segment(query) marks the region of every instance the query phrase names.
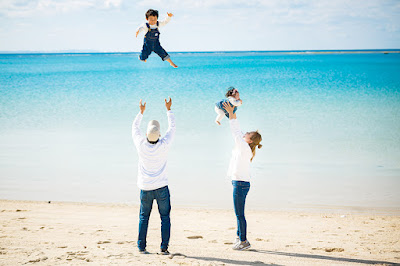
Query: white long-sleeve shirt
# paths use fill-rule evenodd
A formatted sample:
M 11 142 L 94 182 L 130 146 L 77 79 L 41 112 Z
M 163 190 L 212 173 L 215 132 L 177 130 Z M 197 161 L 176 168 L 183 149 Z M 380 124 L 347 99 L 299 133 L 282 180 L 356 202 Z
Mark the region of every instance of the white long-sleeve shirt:
M 159 28 L 164 26 L 171 21 L 171 17 L 167 16 L 163 21 L 158 21 L 158 25 L 159 23 L 158 27 L 156 23 L 156 25 L 150 25 L 150 29 L 154 29 Z M 144 36 L 148 31 L 148 28 L 146 24 L 148 22 L 145 22 L 138 27 L 137 31 L 139 31 L 138 35 L 139 34 L 142 32 L 144 32 Z
M 152 144 L 147 141 L 147 137 L 142 135 L 140 130 L 140 126 L 143 116 L 139 111 L 132 125 L 132 138 L 138 152 L 138 176 L 137 185 L 142 190 L 154 190 L 168 185 L 167 168 L 167 163 L 168 151 L 175 135 L 175 117 L 172 111 L 167 111 L 168 123 L 168 129 L 164 137 L 159 139 L 156 144 Z
M 245 181 L 250 182 L 250 167 L 251 159 L 253 155 L 251 149 L 249 145 L 243 138 L 244 134 L 241 132 L 239 122 L 235 119 L 230 119 L 229 121 L 232 134 L 234 139 L 235 145 L 233 150 L 231 159 L 230 164 L 228 170 L 228 175 L 232 180 L 241 181 Z

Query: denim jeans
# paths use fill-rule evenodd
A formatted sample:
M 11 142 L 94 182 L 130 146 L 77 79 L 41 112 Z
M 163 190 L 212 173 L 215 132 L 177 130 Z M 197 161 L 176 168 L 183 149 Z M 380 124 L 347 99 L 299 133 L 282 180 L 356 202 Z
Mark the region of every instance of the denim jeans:
M 170 197 L 168 186 L 166 186 L 155 190 L 145 191 L 141 189 L 140 198 L 141 203 L 140 208 L 139 232 L 137 244 L 140 251 L 145 250 L 146 246 L 146 239 L 147 235 L 148 223 L 154 199 L 157 201 L 158 209 L 160 214 L 161 222 L 161 234 L 162 240 L 160 248 L 163 249 L 167 249 L 168 247 L 170 236 L 170 212 L 171 208 Z
M 145 41 L 143 45 L 141 53 L 139 56 L 142 61 L 146 60 L 153 51 L 158 55 L 160 56 L 163 61 L 164 61 L 170 58 L 169 54 L 167 53 L 158 41 Z
M 233 196 L 234 208 L 237 219 L 237 235 L 240 239 L 240 241 L 244 241 L 247 240 L 247 225 L 245 217 L 245 203 L 246 197 L 250 188 L 250 184 L 249 182 L 241 181 L 237 181 L 233 180 L 232 182 L 233 188 Z

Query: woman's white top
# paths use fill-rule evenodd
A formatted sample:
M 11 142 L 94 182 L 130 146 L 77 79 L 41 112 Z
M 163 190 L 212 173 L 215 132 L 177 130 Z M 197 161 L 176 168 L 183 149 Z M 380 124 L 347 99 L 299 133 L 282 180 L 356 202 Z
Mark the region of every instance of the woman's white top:
M 228 171 L 228 175 L 232 180 L 241 181 L 245 181 L 250 182 L 250 167 L 251 159 L 253 155 L 251 149 L 249 145 L 243 138 L 244 134 L 241 132 L 239 123 L 237 119 L 230 119 L 229 121 L 232 134 L 234 139 L 235 145 L 232 151 L 232 155 Z

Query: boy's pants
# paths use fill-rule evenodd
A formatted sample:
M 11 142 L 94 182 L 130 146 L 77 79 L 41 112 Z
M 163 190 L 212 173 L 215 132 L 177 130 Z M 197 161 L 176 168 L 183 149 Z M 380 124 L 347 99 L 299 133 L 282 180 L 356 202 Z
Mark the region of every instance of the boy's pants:
M 163 61 L 164 61 L 170 58 L 169 54 L 165 51 L 158 40 L 157 41 L 153 41 L 145 40 L 143 46 L 141 53 L 139 57 L 142 61 L 146 60 L 153 51 L 160 56 Z

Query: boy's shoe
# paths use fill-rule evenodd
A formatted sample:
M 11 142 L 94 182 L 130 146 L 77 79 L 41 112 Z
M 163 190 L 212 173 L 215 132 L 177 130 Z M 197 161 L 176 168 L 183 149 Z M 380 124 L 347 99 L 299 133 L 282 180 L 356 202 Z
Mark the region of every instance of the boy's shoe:
M 248 240 L 244 241 L 241 241 L 236 245 L 232 248 L 235 250 L 242 251 L 240 250 L 245 250 L 251 247 L 251 246 Z
M 236 237 L 234 244 L 235 247 L 237 245 L 241 242 L 239 237 Z
M 170 255 L 169 251 L 166 249 L 161 249 L 159 254 L 162 255 Z
M 139 250 L 139 253 L 142 254 L 151 254 L 145 249 L 143 250 Z

